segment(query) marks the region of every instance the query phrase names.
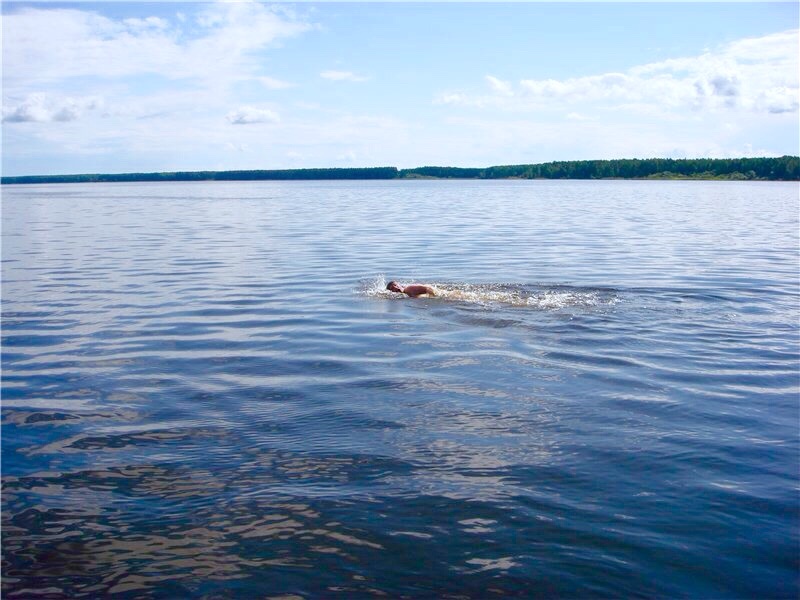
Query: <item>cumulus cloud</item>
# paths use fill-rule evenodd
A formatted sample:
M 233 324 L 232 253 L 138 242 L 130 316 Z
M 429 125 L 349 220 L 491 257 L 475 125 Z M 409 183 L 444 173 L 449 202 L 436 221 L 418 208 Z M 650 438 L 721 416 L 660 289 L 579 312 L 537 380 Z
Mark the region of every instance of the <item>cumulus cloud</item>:
M 56 97 L 42 93 L 29 94 L 24 100 L 14 105 L 3 107 L 3 122 L 12 123 L 35 122 L 64 122 L 77 120 L 85 113 L 102 107 L 103 99 L 96 97 L 84 97 L 80 98 L 64 97 Z
M 507 96 L 513 95 L 512 87 L 510 83 L 506 81 L 503 81 L 490 75 L 486 75 L 486 79 L 493 90 L 499 94 Z
M 156 17 L 147 17 L 145 18 L 129 18 L 123 20 L 123 24 L 131 31 L 156 30 L 163 30 L 168 28 L 169 22 L 164 19 Z
M 491 76 L 485 77 L 492 94 L 474 95 L 452 92 L 439 95 L 434 102 L 445 104 L 458 104 L 478 107 L 499 106 L 514 108 L 560 105 L 564 106 L 586 104 L 651 111 L 655 107 L 665 110 L 696 110 L 737 109 L 761 113 L 798 112 L 798 29 L 757 38 L 744 39 L 696 57 L 673 59 L 638 66 L 623 72 L 612 72 L 566 79 L 523 79 L 515 86 Z
M 134 75 L 155 74 L 170 79 L 224 80 L 245 75 L 256 77 L 261 66 L 253 53 L 311 29 L 312 25 L 286 8 L 268 6 L 256 1 L 209 3 L 193 20 L 186 17 L 169 20 L 158 17 L 114 19 L 92 11 L 69 8 L 11 8 L 3 17 L 4 80 L 7 89 L 18 85 L 45 84 L 70 77 L 89 76 L 113 79 Z
M 362 82 L 367 80 L 367 78 L 348 71 L 328 70 L 320 73 L 320 77 L 333 81 Z
M 274 123 L 280 120 L 279 115 L 273 111 L 268 109 L 258 108 L 250 106 L 243 106 L 227 114 L 226 118 L 230 124 L 241 125 L 261 123 Z

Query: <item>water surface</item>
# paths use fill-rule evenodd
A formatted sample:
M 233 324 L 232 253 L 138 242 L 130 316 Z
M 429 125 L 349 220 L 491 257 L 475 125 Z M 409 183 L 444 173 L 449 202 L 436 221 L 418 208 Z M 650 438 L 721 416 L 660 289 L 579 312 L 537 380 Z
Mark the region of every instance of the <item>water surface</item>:
M 798 590 L 798 187 L 795 183 L 695 182 L 384 181 L 376 182 L 262 182 L 3 186 L 3 418 L 2 457 L 3 593 L 9 597 L 342 597 L 796 597 Z M 383 289 L 388 279 L 432 284 L 443 293 L 438 298 L 405 300 Z

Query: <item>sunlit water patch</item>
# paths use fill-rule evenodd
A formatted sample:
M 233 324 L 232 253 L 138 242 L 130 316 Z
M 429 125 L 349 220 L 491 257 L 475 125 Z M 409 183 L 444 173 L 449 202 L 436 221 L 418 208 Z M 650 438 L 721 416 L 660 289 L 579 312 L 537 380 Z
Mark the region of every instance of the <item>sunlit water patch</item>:
M 189 597 L 294 598 L 433 597 L 797 597 L 798 524 L 798 220 L 796 184 L 669 182 L 408 181 L 404 182 L 285 182 L 7 186 L 3 188 L 2 592 L 8 598 Z M 435 286 L 437 297 L 412 299 L 385 290 L 387 278 Z

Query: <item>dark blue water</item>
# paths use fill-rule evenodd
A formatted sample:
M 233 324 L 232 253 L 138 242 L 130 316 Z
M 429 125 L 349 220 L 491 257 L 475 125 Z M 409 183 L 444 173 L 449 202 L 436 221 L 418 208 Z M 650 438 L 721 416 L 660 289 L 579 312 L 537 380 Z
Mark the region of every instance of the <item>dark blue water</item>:
M 2 590 L 7 598 L 190 597 L 202 598 L 543 597 L 795 598 L 798 593 L 798 392 L 800 380 L 798 186 L 793 183 L 698 182 L 411 181 L 60 185 L 3 187 Z M 436 285 L 439 299 L 399 299 L 381 289 L 388 278 Z

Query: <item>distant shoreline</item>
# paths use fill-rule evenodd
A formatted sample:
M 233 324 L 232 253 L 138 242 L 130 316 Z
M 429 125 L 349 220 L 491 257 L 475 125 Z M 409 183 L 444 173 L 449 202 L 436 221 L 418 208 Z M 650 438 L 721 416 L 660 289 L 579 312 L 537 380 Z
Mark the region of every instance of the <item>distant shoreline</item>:
M 432 179 L 512 179 L 655 180 L 721 180 L 744 181 L 800 181 L 800 156 L 783 156 L 774 158 L 701 159 L 628 159 L 573 161 L 562 161 L 534 164 L 495 166 L 482 168 L 441 167 L 431 166 L 403 169 L 393 167 L 207 171 L 95 174 L 3 176 L 0 180 L 2 184 L 122 182 L 219 181 L 361 180 Z

